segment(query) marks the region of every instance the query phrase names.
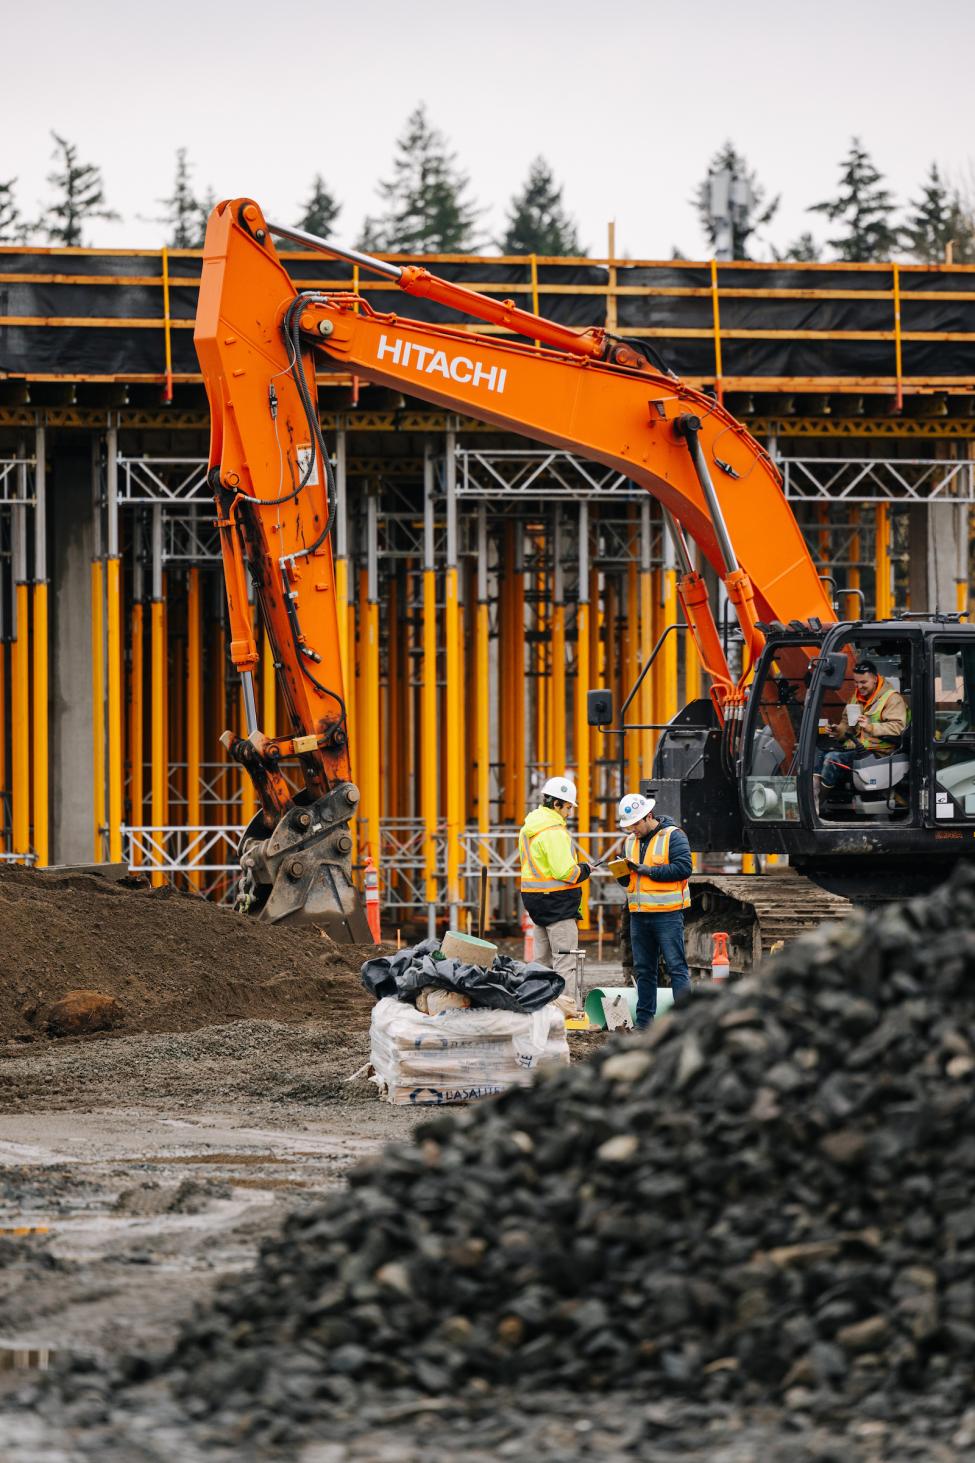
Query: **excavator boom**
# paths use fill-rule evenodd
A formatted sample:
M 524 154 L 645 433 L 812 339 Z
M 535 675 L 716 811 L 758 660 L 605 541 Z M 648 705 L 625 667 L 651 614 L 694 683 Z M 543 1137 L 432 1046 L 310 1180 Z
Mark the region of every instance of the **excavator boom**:
M 211 405 L 211 478 L 217 505 L 231 622 L 231 655 L 247 685 L 258 658 L 248 584 L 262 609 L 291 724 L 286 737 L 250 726 L 246 738 L 226 736 L 227 749 L 251 772 L 261 798 L 258 826 L 247 832 L 241 859 L 269 919 L 306 917 L 334 903 L 335 926 L 352 938 L 351 840 L 345 827 L 358 795 L 351 781 L 343 688 L 349 673 L 329 536 L 335 492 L 315 405 L 314 356 L 317 351 L 362 378 L 606 465 L 650 491 L 683 532 L 676 535 L 684 562 L 678 591 L 721 717 L 744 693 L 729 671 L 703 582 L 683 544 L 686 533 L 721 577 L 739 619 L 751 662 L 764 648 L 763 622 L 833 621 L 832 609 L 768 454 L 718 402 L 654 365 L 646 352 L 597 328 L 578 332 L 412 267 L 390 264 L 336 248 L 303 232 L 269 225 L 256 203 L 245 199 L 218 204 L 208 224 L 195 339 Z M 356 293 L 297 292 L 272 244 L 272 232 L 356 261 L 396 280 L 401 288 L 526 336 L 518 341 L 379 313 Z M 288 757 L 296 758 L 305 786 L 293 794 L 280 768 Z M 277 847 L 282 828 L 296 839 L 300 852 Z

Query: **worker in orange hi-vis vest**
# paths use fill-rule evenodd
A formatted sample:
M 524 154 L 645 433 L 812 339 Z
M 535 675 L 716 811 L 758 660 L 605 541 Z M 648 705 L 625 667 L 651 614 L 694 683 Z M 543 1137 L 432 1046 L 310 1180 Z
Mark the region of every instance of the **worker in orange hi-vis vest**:
M 688 881 L 692 868 L 692 858 L 687 836 L 669 817 L 654 815 L 655 797 L 629 792 L 620 800 L 618 814 L 619 826 L 628 833 L 623 852 L 630 870 L 617 881 L 626 889 L 630 936 L 637 984 L 636 1029 L 645 1029 L 655 1019 L 657 1000 L 657 976 L 659 956 L 663 955 L 676 1006 L 689 997 L 691 984 L 684 948 L 684 911 L 690 904 Z
M 578 921 L 581 916 L 581 885 L 590 878 L 591 865 L 578 859 L 567 829 L 567 821 L 578 805 L 577 786 L 567 777 L 554 777 L 547 780 L 542 789 L 542 805 L 529 814 L 519 833 L 522 902 L 534 926 L 534 959 L 552 969 L 565 980 L 567 992 L 572 990 L 575 970 L 575 954 L 578 948 Z

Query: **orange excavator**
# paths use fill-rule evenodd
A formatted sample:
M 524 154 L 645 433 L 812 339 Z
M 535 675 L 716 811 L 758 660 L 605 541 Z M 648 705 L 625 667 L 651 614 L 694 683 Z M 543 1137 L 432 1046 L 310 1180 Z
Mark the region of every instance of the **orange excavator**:
M 975 852 L 975 631 L 952 614 L 908 617 L 880 624 L 838 620 L 768 454 L 715 398 L 684 385 L 643 345 L 596 328 L 577 331 L 438 277 L 418 266 L 388 263 L 267 220 L 256 202 L 242 198 L 217 205 L 207 226 L 195 339 L 211 408 L 210 479 L 216 501 L 231 624 L 231 656 L 243 680 L 247 734 L 224 734 L 227 750 L 253 777 L 261 805 L 240 849 L 244 902 L 270 920 L 314 919 L 340 940 L 369 938 L 352 877 L 349 821 L 359 803 L 350 765 L 331 531 L 336 491 L 316 405 L 315 358 L 320 354 L 361 378 L 614 468 L 660 501 L 680 561 L 679 600 L 709 682 L 709 696 L 686 707 L 661 734 L 651 778 L 661 805 L 683 823 L 695 848 L 784 854 L 813 884 L 791 875 L 786 898 L 818 919 L 846 902 L 917 890 L 941 879 L 959 856 Z M 394 281 L 402 289 L 523 337 L 503 338 L 377 312 L 359 294 L 296 289 L 272 241 L 275 237 L 343 259 Z M 853 666 L 868 660 L 907 704 L 910 726 L 867 756 L 861 747 L 839 786 L 820 787 L 818 773 L 846 704 L 853 703 Z M 258 661 L 248 581 L 267 627 L 291 723 L 286 736 L 258 728 L 252 676 Z M 733 675 L 692 544 L 720 578 L 741 629 L 743 673 Z M 732 967 L 745 968 L 769 938 L 752 911 Z M 723 917 L 741 895 L 719 881 L 710 886 L 712 911 Z M 605 728 L 613 717 L 604 695 L 594 695 L 590 720 Z M 301 774 L 297 791 L 284 773 L 286 764 Z M 812 886 L 833 892 L 820 903 L 807 892 Z

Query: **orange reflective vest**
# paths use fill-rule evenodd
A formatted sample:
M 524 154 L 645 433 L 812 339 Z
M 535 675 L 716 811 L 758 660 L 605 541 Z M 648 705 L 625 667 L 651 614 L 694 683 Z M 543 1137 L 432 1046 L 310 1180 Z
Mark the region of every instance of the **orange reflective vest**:
M 883 753 L 889 753 L 895 748 L 896 742 L 887 738 L 878 736 L 871 729 L 884 719 L 884 709 L 891 698 L 896 694 L 895 688 L 888 686 L 881 677 L 871 700 L 861 704 L 860 723 L 850 732 L 861 748 L 868 751 Z
M 690 907 L 690 897 L 687 880 L 661 881 L 652 879 L 649 874 L 631 871 L 627 894 L 627 904 L 631 913 L 668 913 Z M 667 826 L 652 836 L 644 859 L 640 859 L 640 839 L 634 834 L 625 841 L 624 856 L 627 861 L 647 870 L 670 863 L 669 848 L 674 826 Z

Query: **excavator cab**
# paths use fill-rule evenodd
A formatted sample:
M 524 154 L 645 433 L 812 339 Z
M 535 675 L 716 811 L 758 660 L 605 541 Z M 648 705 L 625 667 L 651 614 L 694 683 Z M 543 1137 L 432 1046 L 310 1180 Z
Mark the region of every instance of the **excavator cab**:
M 851 622 L 822 626 L 767 627 L 767 644 L 752 677 L 735 761 L 744 844 L 757 852 L 787 854 L 791 863 L 833 891 L 857 897 L 901 877 L 905 886 L 940 882 L 958 856 L 975 854 L 975 629 L 954 616 L 937 615 L 875 623 Z M 854 667 L 872 666 L 872 673 L 858 677 L 870 690 L 857 696 Z

